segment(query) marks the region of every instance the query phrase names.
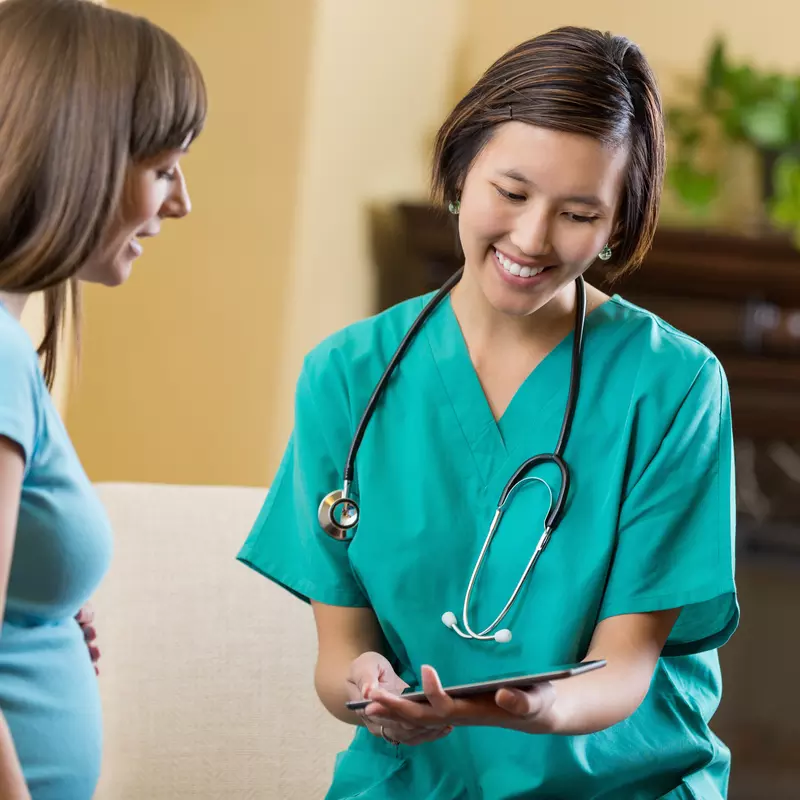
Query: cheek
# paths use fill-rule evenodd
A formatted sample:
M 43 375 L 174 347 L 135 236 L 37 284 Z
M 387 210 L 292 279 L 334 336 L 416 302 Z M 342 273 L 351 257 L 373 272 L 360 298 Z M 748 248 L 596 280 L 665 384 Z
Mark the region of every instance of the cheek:
M 565 219 L 558 227 L 554 245 L 560 261 L 566 264 L 573 264 L 584 265 L 594 260 L 607 242 L 611 232 L 608 225 L 595 223 L 575 223 Z
M 493 189 L 491 193 L 487 192 L 476 193 L 462 201 L 461 212 L 459 216 L 459 231 L 465 250 L 469 247 L 476 247 L 494 243 L 509 231 L 514 219 L 507 209 L 498 201 L 502 200 Z
M 165 194 L 160 181 L 141 180 L 136 186 L 131 187 L 123 205 L 123 212 L 124 226 L 126 230 L 134 230 L 156 216 L 165 199 Z

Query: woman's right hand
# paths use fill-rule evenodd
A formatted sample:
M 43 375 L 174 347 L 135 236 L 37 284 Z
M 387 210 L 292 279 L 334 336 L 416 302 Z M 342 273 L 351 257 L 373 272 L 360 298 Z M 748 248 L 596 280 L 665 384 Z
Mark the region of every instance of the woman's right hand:
M 352 662 L 346 683 L 348 699 L 353 700 L 369 699 L 371 690 L 377 687 L 399 696 L 409 686 L 395 672 L 389 661 L 378 652 L 366 652 Z M 394 743 L 413 746 L 440 739 L 448 735 L 452 730 L 451 726 L 417 727 L 412 725 L 378 717 L 367 717 L 362 710 L 356 712 L 362 719 L 365 726 L 374 735 Z

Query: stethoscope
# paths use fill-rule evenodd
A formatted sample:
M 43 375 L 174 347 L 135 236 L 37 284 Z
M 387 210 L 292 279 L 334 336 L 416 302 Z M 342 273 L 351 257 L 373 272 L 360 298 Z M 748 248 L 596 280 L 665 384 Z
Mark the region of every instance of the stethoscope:
M 562 517 L 570 483 L 569 471 L 563 457 L 574 415 L 580 383 L 586 310 L 586 295 L 583 277 L 576 278 L 576 305 L 569 391 L 559 437 L 553 453 L 537 455 L 526 460 L 511 477 L 502 492 L 487 535 L 475 565 L 465 594 L 462 616 L 462 630 L 454 613 L 449 611 L 442 615 L 442 622 L 462 638 L 505 643 L 511 640 L 510 629 L 495 630 L 509 612 Z M 550 502 L 542 534 L 529 561 L 508 601 L 491 625 L 477 633 L 469 624 L 469 606 L 476 581 L 509 500 L 525 483 L 542 482 L 548 491 Z M 345 466 L 342 489 L 331 492 L 319 503 L 318 518 L 322 529 L 334 539 L 344 542 L 352 541 L 361 514 L 358 504 L 350 495 L 354 474 L 354 463 L 369 421 L 391 375 L 413 339 L 430 315 L 461 278 L 463 267 L 451 277 L 423 309 L 402 340 L 369 399 L 352 441 Z M 543 479 L 526 475 L 532 468 L 549 463 L 556 464 L 561 474 L 561 485 L 554 503 L 552 490 Z

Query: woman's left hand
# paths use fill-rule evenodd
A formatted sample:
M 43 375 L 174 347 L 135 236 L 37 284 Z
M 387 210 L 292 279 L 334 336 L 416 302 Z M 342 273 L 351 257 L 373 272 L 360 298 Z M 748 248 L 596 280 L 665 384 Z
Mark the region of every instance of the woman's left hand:
M 365 710 L 365 714 L 395 720 L 401 723 L 416 725 L 488 726 L 508 728 L 531 733 L 549 733 L 555 728 L 552 712 L 556 693 L 552 683 L 543 683 L 524 691 L 516 689 L 501 689 L 494 693 L 483 694 L 468 698 L 452 698 L 445 693 L 437 673 L 431 666 L 423 666 L 422 671 L 422 686 L 427 698 L 427 703 L 414 702 L 378 689 L 374 690 L 371 695 L 373 702 Z
M 94 611 L 91 605 L 87 604 L 80 610 L 76 616 L 76 620 L 81 628 L 96 675 L 99 675 L 98 663 L 100 656 L 99 648 L 94 643 L 97 637 L 96 629 L 94 627 Z

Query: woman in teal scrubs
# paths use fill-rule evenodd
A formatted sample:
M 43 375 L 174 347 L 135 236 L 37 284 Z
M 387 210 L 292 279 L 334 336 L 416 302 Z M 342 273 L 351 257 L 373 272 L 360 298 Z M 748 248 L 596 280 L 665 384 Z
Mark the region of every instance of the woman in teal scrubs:
M 506 481 L 529 456 L 554 452 L 569 391 L 578 279 L 599 256 L 620 274 L 637 267 L 650 246 L 658 215 L 664 167 L 664 135 L 660 99 L 653 75 L 641 52 L 623 37 L 567 27 L 525 42 L 498 60 L 455 108 L 439 132 L 433 161 L 436 194 L 456 217 L 464 256 L 464 275 L 412 340 L 379 400 L 358 452 L 352 495 L 360 502 L 360 520 L 351 542 L 336 541 L 319 527 L 318 505 L 337 486 L 356 427 L 387 362 L 431 296 L 413 299 L 331 336 L 307 356 L 297 385 L 295 429 L 268 497 L 239 558 L 312 605 L 320 639 L 315 688 L 330 713 L 357 726 L 352 745 L 337 758 L 329 799 L 505 800 L 535 797 L 569 800 L 712 799 L 726 797 L 730 754 L 708 727 L 722 693 L 717 653 L 739 621 L 734 581 L 732 443 L 728 388 L 720 364 L 708 349 L 641 308 L 587 285 L 583 368 L 574 418 L 564 454 L 572 478 L 562 519 L 502 625 L 514 634 L 508 643 L 461 638 L 441 620 L 449 609 L 460 619 L 467 586 Z M 543 483 L 523 484 L 510 501 L 471 595 L 471 624 L 478 631 L 491 624 L 508 600 L 542 532 L 551 497 Z M 593 659 L 606 659 L 606 668 L 529 691 L 502 691 L 454 701 L 440 687 Z M 408 685 L 421 685 L 430 702 L 418 705 L 397 696 Z M 548 465 L 532 472 L 558 494 L 559 471 Z M 347 699 L 371 699 L 361 715 L 345 709 Z
M 148 22 L 87 0 L 6 0 L 0 3 L 0 608 L 4 614 L 0 639 L 0 797 L 4 800 L 89 800 L 94 796 L 102 759 L 102 718 L 96 674 L 81 626 L 90 621 L 78 613 L 104 576 L 113 546 L 108 520 L 49 395 L 57 366 L 57 347 L 71 291 L 77 306 L 79 281 L 116 286 L 127 280 L 146 237 L 155 236 L 166 219 L 184 217 L 191 208 L 179 162 L 188 144 L 203 128 L 206 104 L 204 81 L 192 57 L 167 33 Z M 20 318 L 31 293 L 45 294 L 44 371 Z

